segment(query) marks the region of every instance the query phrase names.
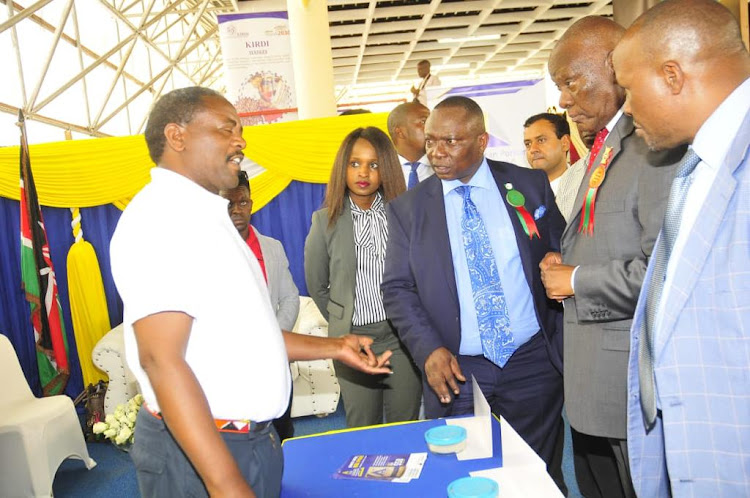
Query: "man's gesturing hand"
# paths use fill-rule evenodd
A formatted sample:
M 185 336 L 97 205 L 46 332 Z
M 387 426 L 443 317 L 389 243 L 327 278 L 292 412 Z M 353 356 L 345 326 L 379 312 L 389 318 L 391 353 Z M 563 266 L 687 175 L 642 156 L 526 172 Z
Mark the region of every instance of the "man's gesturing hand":
M 446 404 L 451 401 L 451 391 L 455 395 L 459 395 L 459 387 L 456 381 L 465 382 L 466 380 L 462 373 L 457 360 L 453 354 L 445 347 L 440 347 L 430 354 L 425 362 L 425 373 L 429 384 L 442 403 Z
M 369 347 L 373 341 L 372 339 L 364 336 L 349 334 L 338 339 L 341 341 L 339 351 L 335 358 L 353 368 L 369 374 L 388 374 L 392 372 L 388 366 L 392 351 L 388 350 L 376 357 Z

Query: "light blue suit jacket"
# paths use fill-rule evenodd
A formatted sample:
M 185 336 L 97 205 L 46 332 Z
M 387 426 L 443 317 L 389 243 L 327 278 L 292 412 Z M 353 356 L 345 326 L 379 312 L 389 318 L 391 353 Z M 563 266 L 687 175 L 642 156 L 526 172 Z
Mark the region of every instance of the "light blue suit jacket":
M 675 269 L 673 283 L 664 306 L 664 326 L 655 345 L 655 373 L 662 414 L 653 430 L 646 434 L 640 406 L 638 371 L 638 357 L 641 323 L 644 318 L 647 285 L 643 285 L 631 331 L 631 346 L 628 371 L 628 437 L 631 472 L 636 492 L 641 497 L 666 497 L 671 495 L 677 497 L 750 497 L 750 152 L 750 111 L 748 111 L 710 190 Z M 644 282 L 649 282 L 653 267 L 650 263 Z

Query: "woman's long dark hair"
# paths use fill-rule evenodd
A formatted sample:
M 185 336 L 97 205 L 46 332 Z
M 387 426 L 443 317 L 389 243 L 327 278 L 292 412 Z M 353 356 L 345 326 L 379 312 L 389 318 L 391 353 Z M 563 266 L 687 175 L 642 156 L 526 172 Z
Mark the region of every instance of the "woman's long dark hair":
M 376 151 L 381 183 L 379 189 L 386 203 L 405 191 L 406 187 L 400 162 L 394 146 L 386 133 L 375 127 L 367 127 L 365 128 L 358 128 L 349 133 L 343 141 L 337 153 L 326 192 L 324 204 L 328 209 L 329 226 L 333 225 L 342 212 L 348 191 L 346 179 L 346 172 L 355 142 L 361 138 L 367 140 Z

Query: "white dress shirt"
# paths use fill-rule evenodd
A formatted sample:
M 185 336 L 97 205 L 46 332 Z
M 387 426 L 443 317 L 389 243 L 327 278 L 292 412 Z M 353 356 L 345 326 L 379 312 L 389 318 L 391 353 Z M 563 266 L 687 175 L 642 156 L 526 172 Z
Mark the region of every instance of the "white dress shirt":
M 417 173 L 419 181 L 420 182 L 433 175 L 434 171 L 429 162 L 426 155 L 424 155 L 418 161 L 420 164 L 417 169 Z M 398 156 L 404 176 L 405 184 L 408 186 L 411 170 L 410 161 L 399 154 Z

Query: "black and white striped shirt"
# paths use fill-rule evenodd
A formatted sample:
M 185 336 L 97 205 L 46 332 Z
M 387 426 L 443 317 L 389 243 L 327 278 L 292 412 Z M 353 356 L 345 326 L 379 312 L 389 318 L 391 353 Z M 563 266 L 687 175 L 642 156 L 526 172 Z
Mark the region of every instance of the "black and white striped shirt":
M 386 220 L 385 207 L 381 194 L 378 192 L 369 210 L 362 210 L 350 199 L 354 232 L 355 252 L 357 263 L 354 309 L 352 323 L 355 327 L 378 322 L 386 319 L 380 287 L 383 277 L 386 246 L 388 233 Z

